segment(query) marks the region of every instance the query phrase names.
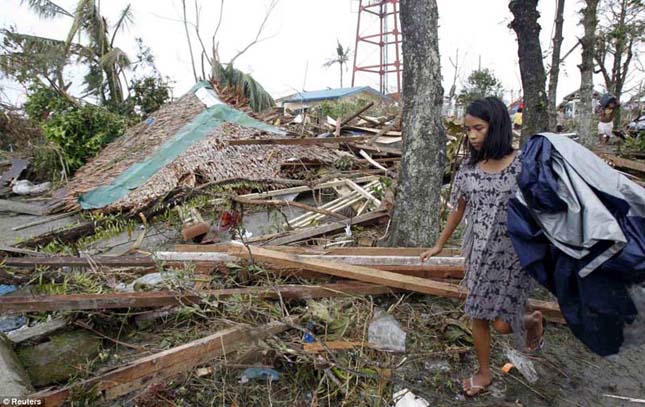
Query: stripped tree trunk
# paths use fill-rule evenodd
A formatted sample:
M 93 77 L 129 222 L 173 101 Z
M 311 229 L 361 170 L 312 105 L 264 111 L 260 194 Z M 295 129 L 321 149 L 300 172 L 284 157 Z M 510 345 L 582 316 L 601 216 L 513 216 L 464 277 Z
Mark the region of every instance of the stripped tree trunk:
M 548 100 L 549 127 L 552 132 L 555 129 L 557 124 L 557 110 L 556 106 L 557 102 L 557 90 L 560 66 L 561 61 L 560 60 L 561 48 L 563 40 L 563 15 L 565 0 L 558 0 L 556 14 L 555 27 L 555 31 L 553 39 L 553 48 L 551 65 L 549 73 Z
M 594 145 L 596 140 L 597 132 L 593 127 L 593 109 L 592 102 L 593 94 L 594 52 L 595 34 L 597 23 L 597 11 L 599 0 L 586 0 L 586 6 L 582 11 L 583 18 L 582 23 L 584 27 L 584 35 L 581 40 L 582 50 L 582 62 L 579 66 L 581 75 L 580 96 L 580 107 L 576 109 L 576 115 L 581 142 L 588 147 Z
M 545 90 L 546 76 L 542 59 L 542 54 L 539 36 L 541 27 L 538 23 L 539 13 L 537 9 L 538 0 L 510 0 L 509 7 L 515 19 L 509 24 L 516 33 L 518 40 L 518 52 L 520 69 L 524 98 L 524 106 L 521 145 L 532 135 L 548 129 L 547 99 Z
M 403 153 L 395 206 L 391 224 L 389 244 L 393 246 L 433 246 L 437 238 L 440 227 L 440 197 L 445 161 L 445 150 L 446 138 L 441 118 L 443 91 L 441 83 L 440 62 L 437 27 L 438 15 L 436 0 L 401 0 L 400 13 L 403 41 L 402 49 L 405 66 L 403 73 Z

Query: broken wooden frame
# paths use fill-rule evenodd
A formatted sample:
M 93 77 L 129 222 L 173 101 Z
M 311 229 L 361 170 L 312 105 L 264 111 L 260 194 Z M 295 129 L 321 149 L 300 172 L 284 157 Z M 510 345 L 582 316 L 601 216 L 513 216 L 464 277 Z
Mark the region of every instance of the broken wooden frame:
M 287 329 L 296 319 L 290 318 L 284 322 L 273 322 L 258 328 L 246 326 L 241 326 L 225 329 L 206 337 L 147 356 L 137 359 L 130 363 L 102 375 L 59 389 L 42 391 L 28 396 L 31 400 L 41 400 L 46 407 L 63 406 L 73 390 L 80 389 L 98 391 L 102 400 L 112 400 L 159 381 L 190 371 L 196 366 L 205 364 L 221 355 L 225 355 L 237 350 L 241 346 L 266 337 L 277 334 Z

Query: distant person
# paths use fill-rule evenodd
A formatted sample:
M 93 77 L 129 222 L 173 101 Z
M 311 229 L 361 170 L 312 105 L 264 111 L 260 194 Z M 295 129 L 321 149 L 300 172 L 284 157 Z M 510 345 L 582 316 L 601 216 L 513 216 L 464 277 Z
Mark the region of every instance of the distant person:
M 561 133 L 564 131 L 564 127 L 565 117 L 563 109 L 558 109 L 556 119 L 556 133 Z
M 602 95 L 599 106 L 597 111 L 599 120 L 598 125 L 598 142 L 600 145 L 604 145 L 608 144 L 613 135 L 613 121 L 616 115 L 619 105 L 618 100 L 613 95 L 606 93 Z
M 520 130 L 522 126 L 523 118 L 523 108 L 520 107 L 514 115 L 513 118 L 513 128 L 516 130 Z
M 519 259 L 512 245 L 507 228 L 507 202 L 518 190 L 518 178 L 521 168 L 520 153 L 512 148 L 512 126 L 509 114 L 503 102 L 493 96 L 483 99 L 478 99 L 468 106 L 464 121 L 470 153 L 469 160 L 458 170 L 450 195 L 450 212 L 446 225 L 434 247 L 421 254 L 421 261 L 439 254 L 465 214 L 468 220 L 463 245 L 466 275 L 463 282 L 468 291 L 464 306 L 465 314 L 472 319 L 472 331 L 475 350 L 479 364 L 479 370 L 463 382 L 463 389 L 466 395 L 475 396 L 490 386 L 494 376 L 490 366 L 491 327 L 501 334 L 514 333 L 520 349 L 532 352 L 541 349 L 544 343 L 544 316 L 538 311 L 525 315 L 524 313 L 532 283 L 531 277 L 521 269 Z

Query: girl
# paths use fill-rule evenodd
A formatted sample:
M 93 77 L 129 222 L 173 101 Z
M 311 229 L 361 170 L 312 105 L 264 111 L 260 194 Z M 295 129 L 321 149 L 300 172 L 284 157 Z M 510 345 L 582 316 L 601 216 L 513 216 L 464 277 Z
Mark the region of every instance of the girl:
M 465 259 L 466 276 L 464 280 L 468 293 L 465 303 L 465 314 L 471 318 L 474 346 L 479 364 L 479 371 L 463 382 L 464 393 L 474 397 L 492 383 L 492 373 L 490 367 L 490 325 L 499 333 L 506 334 L 514 332 L 528 351 L 535 351 L 543 345 L 543 315 L 538 311 L 524 317 L 524 309 L 531 285 L 530 275 L 522 271 L 507 231 L 507 203 L 517 190 L 517 178 L 521 168 L 518 151 L 512 149 L 512 135 L 511 122 L 505 105 L 496 97 L 475 100 L 468 108 L 464 121 L 470 153 L 469 161 L 462 165 L 455 178 L 450 197 L 451 212 L 446 225 L 435 246 L 421 255 L 422 261 L 439 253 L 465 214 L 467 219 L 467 227 L 462 248 Z

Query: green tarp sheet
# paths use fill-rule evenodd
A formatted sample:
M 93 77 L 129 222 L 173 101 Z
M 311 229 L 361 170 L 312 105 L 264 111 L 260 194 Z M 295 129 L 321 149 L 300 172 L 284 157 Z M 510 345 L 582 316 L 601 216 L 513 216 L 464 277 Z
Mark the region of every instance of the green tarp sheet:
M 224 123 L 232 123 L 278 134 L 285 134 L 276 128 L 254 119 L 242 112 L 234 109 L 224 103 L 211 106 L 195 117 L 171 138 L 161 145 L 155 153 L 144 161 L 133 164 L 125 171 L 108 185 L 99 187 L 80 196 L 79 202 L 82 209 L 96 209 L 108 206 L 125 196 L 131 191 L 142 185 L 151 177 L 161 169 L 172 162 L 195 143 L 200 141 L 213 130 Z M 203 87 L 214 93 L 207 82 L 200 82 L 191 89 L 193 93 Z

